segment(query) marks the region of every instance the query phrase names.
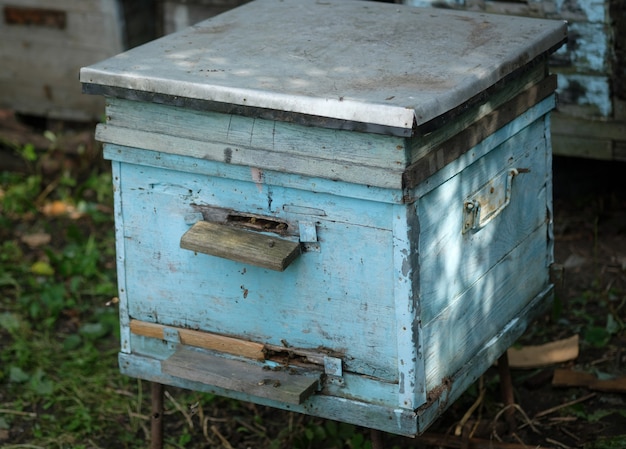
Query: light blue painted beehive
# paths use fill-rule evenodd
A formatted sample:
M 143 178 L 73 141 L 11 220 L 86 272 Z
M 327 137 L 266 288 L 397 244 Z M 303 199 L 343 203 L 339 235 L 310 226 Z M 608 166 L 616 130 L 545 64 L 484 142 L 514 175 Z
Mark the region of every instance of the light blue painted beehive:
M 107 96 L 106 123 L 98 125 L 97 138 L 105 143 L 105 156 L 113 162 L 122 343 L 119 366 L 128 375 L 407 435 L 419 434 L 520 335 L 524 328 L 550 296 L 549 266 L 552 262 L 550 112 L 554 106 L 555 79 L 547 73 L 546 56 L 565 40 L 565 23 L 354 1 L 258 0 L 227 13 L 80 71 L 85 92 Z

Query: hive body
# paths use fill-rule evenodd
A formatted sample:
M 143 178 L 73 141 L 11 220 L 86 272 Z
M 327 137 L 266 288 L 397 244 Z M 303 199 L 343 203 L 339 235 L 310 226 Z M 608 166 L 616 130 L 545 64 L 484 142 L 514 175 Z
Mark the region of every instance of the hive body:
M 549 267 L 552 255 L 549 113 L 554 106 L 554 79 L 547 74 L 547 53 L 564 39 L 564 25 L 545 21 L 491 22 L 491 16 L 428 11 L 363 2 L 316 3 L 261 0 L 244 6 L 180 33 L 82 71 L 86 91 L 107 95 L 107 122 L 98 127 L 97 137 L 105 143 L 105 156 L 113 162 L 122 332 L 121 370 L 128 375 L 408 435 L 419 434 L 519 336 L 550 297 Z M 447 72 L 437 70 L 440 59 L 423 60 L 434 49 L 416 50 L 411 40 L 432 29 L 418 25 L 435 20 L 468 24 L 448 46 L 463 57 Z M 328 27 L 312 43 L 306 30 L 290 41 L 273 34 L 263 41 L 255 24 L 271 20 L 287 3 L 294 20 Z M 331 49 L 313 65 L 300 59 L 335 42 L 343 18 L 347 21 L 346 38 L 360 43 L 351 49 L 384 57 L 386 65 L 359 66 L 368 57 L 357 54 L 355 67 Z M 352 21 L 376 17 L 381 22 L 368 44 Z M 488 30 L 492 39 L 475 52 L 465 46 L 478 29 Z M 284 68 L 256 66 L 253 51 L 241 42 L 255 42 L 264 59 Z M 148 69 L 160 53 L 170 64 L 162 76 Z M 506 35 L 518 48 L 496 51 Z M 212 33 L 227 33 L 205 44 L 202 38 Z M 221 60 L 211 53 L 210 44 L 226 56 Z M 388 55 L 384 47 L 406 41 Z M 229 54 L 252 58 L 245 63 Z

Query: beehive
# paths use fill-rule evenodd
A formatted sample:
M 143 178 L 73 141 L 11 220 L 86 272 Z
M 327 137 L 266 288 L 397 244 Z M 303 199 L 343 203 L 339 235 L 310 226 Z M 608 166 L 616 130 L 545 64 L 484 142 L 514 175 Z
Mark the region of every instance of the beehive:
M 2 65 L 0 72 L 0 107 L 8 107 L 22 114 L 67 120 L 100 120 L 103 107 L 102 99 L 82 95 L 80 87 L 76 82 L 76 74 L 81 67 L 114 55 L 124 50 L 156 38 L 156 12 L 153 0 L 58 0 L 51 2 L 44 0 L 0 0 L 0 58 Z
M 407 435 L 419 434 L 517 338 L 550 297 L 549 267 L 552 262 L 550 112 L 554 106 L 555 78 L 547 73 L 547 55 L 566 39 L 565 23 L 356 1 L 259 0 L 80 71 L 85 92 L 107 96 L 106 121 L 96 132 L 113 164 L 122 343 L 119 363 L 124 374 Z

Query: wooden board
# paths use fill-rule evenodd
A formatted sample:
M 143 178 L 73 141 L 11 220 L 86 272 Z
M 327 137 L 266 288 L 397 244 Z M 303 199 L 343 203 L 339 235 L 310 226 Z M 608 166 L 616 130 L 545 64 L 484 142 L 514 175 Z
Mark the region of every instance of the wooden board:
M 228 259 L 277 271 L 284 271 L 300 254 L 300 243 L 272 236 L 234 228 L 230 226 L 204 221 L 198 221 L 181 237 L 180 246 L 185 249 Z
M 264 345 L 259 343 L 252 342 L 207 332 L 203 332 L 190 329 L 179 328 L 153 323 L 136 320 L 130 320 L 130 330 L 132 334 L 164 340 L 166 332 L 175 332 L 181 344 L 227 353 L 233 355 L 245 357 L 260 360 L 264 360 Z
M 266 369 L 262 366 L 225 358 L 213 356 L 206 353 L 185 348 L 181 348 L 172 356 L 160 363 L 164 373 L 184 379 L 195 381 L 256 396 L 292 404 L 301 404 L 316 391 L 320 383 L 321 372 L 297 372 L 293 369 L 287 370 L 279 370 Z
M 347 393 L 350 397 L 329 395 L 325 391 L 318 394 L 311 395 L 307 401 L 300 405 L 287 403 L 248 394 L 170 375 L 162 371 L 160 360 L 135 354 L 119 353 L 119 359 L 120 367 L 123 374 L 134 377 L 179 387 L 194 391 L 201 391 L 281 409 L 350 423 L 360 426 L 366 426 L 394 433 L 401 433 L 408 436 L 414 436 L 418 430 L 415 411 L 399 409 L 393 405 L 385 405 L 385 400 L 389 398 L 390 391 L 383 392 L 378 382 L 370 382 L 362 376 L 348 376 L 347 382 L 358 384 L 366 383 L 365 387 L 357 389 L 362 393 L 356 398 L 350 396 L 351 391 L 346 392 L 346 388 L 340 387 L 333 390 Z M 374 398 L 373 403 L 360 398 Z
M 617 393 L 626 393 L 626 376 L 617 377 L 610 379 L 598 379 L 594 374 L 566 369 L 555 369 L 552 385 L 556 387 L 582 387 L 597 391 Z

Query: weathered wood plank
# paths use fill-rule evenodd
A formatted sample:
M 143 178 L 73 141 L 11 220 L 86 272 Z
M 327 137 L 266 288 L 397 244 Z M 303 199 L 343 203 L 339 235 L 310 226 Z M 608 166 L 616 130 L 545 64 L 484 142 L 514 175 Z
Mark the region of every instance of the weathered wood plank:
M 383 188 L 402 189 L 402 166 L 395 169 L 363 165 L 339 160 L 327 159 L 314 155 L 285 154 L 247 146 L 231 147 L 222 143 L 193 140 L 182 137 L 154 133 L 100 124 L 96 131 L 96 139 L 103 142 L 172 154 L 184 153 L 189 157 L 224 162 L 230 165 L 241 165 L 276 171 L 342 181 Z
M 426 155 L 434 148 L 439 146 L 479 120 L 492 113 L 506 103 L 528 89 L 532 88 L 545 79 L 547 71 L 547 62 L 543 61 L 529 68 L 525 68 L 521 73 L 514 77 L 507 83 L 500 82 L 498 87 L 492 87 L 490 95 L 484 92 L 479 96 L 482 100 L 470 107 L 464 105 L 460 107 L 461 111 L 453 115 L 449 112 L 450 117 L 444 117 L 433 120 L 434 124 L 427 123 L 419 129 L 420 132 L 429 131 L 427 135 L 416 137 L 409 140 L 410 163 L 414 163 Z
M 181 248 L 270 269 L 277 271 L 284 271 L 300 254 L 300 243 L 272 236 L 252 232 L 206 221 L 198 221 L 181 237 L 180 244 Z
M 122 162 L 112 161 L 112 181 L 114 206 L 115 226 L 115 242 L 118 288 L 119 306 L 121 351 L 125 353 L 131 352 L 130 331 L 129 326 L 130 318 L 128 313 L 129 307 L 129 302 L 127 294 L 126 258 L 125 253 L 123 209 L 121 207 L 122 190 L 121 185 Z
M 339 394 L 331 395 L 325 391 L 313 395 L 303 404 L 287 404 L 271 399 L 222 388 L 170 375 L 162 371 L 160 360 L 135 354 L 126 354 L 120 353 L 119 362 L 122 373 L 129 376 L 176 386 L 194 391 L 203 391 L 240 400 L 277 408 L 361 425 L 368 423 L 381 430 L 413 436 L 418 432 L 416 413 L 412 410 L 403 410 L 394 405 L 387 405 L 386 401 L 397 390 L 397 386 L 392 384 L 381 384 L 361 376 L 344 375 L 348 384 L 357 386 L 356 399 L 349 395 L 354 392 L 341 387 L 330 389 Z M 368 398 L 369 402 L 358 398 Z
M 444 378 L 433 379 L 433 383 L 429 386 L 428 396 L 429 402 L 417 410 L 421 431 L 425 430 L 427 426 L 431 423 L 449 406 L 481 375 L 494 363 L 496 359 L 520 337 L 533 320 L 548 309 L 553 295 L 552 286 L 549 285 L 532 299 L 517 315 L 502 327 L 494 337 L 483 343 L 473 357 L 469 358 L 458 370 L 449 370 L 449 375 Z
M 605 160 L 611 160 L 614 158 L 613 149 L 613 141 L 600 138 L 588 138 L 577 136 L 558 134 L 553 134 L 552 138 L 553 148 L 553 154 L 558 156 L 581 157 L 592 159 Z
M 552 132 L 557 135 L 563 135 L 575 137 L 603 139 L 621 141 L 626 141 L 626 122 L 622 121 L 592 120 L 574 117 L 556 111 L 552 115 Z
M 180 348 L 169 358 L 161 362 L 161 366 L 164 373 L 186 379 L 220 387 L 291 404 L 301 404 L 311 396 L 320 385 L 321 371 L 312 371 L 304 372 L 265 369 L 263 365 L 255 365 L 245 362 L 210 355 L 206 353 L 185 348 Z
M 556 76 L 550 76 L 538 84 L 528 89 L 490 113 L 440 145 L 431 149 L 428 154 L 437 155 L 435 159 L 425 156 L 408 167 L 403 176 L 403 185 L 408 188 L 412 188 L 421 183 L 446 165 L 454 161 L 479 143 L 553 93 L 556 83 Z
M 626 393 L 626 376 L 623 376 L 611 379 L 599 379 L 592 373 L 570 370 L 572 369 L 555 369 L 552 385 L 556 387 L 582 387 L 597 391 L 619 393 Z
M 209 178 L 207 182 L 214 178 L 228 179 L 238 182 L 250 182 L 252 171 L 250 167 L 230 164 L 226 165 L 216 161 L 204 160 L 111 144 L 104 144 L 103 154 L 105 158 L 130 164 L 161 168 L 176 173 L 184 173 L 202 175 Z M 339 195 L 347 198 L 384 203 L 403 203 L 403 192 L 398 189 L 388 189 L 367 185 L 355 184 L 337 180 L 331 182 L 321 178 L 300 176 L 278 171 L 274 169 L 257 169 L 256 173 L 262 178 L 264 184 L 292 189 L 297 191 L 323 195 Z M 333 216 L 342 211 L 332 209 Z M 232 204 L 222 206 L 232 208 Z
M 469 151 L 462 154 L 456 159 L 447 164 L 444 164 L 446 150 L 445 146 L 436 152 L 432 152 L 426 157 L 432 167 L 444 166 L 429 177 L 427 181 L 416 185 L 410 194 L 413 198 L 418 198 L 426 194 L 455 176 L 505 142 L 512 136 L 517 134 L 537 120 L 544 123 L 548 121 L 547 116 L 554 108 L 556 97 L 552 95 L 501 128 L 494 134 L 490 135 Z
M 216 160 L 224 160 L 224 148 L 231 148 L 232 153 L 241 148 L 264 150 L 282 154 L 286 158 L 290 159 L 295 155 L 330 160 L 340 163 L 397 169 L 405 164 L 405 142 L 404 138 L 314 127 L 285 122 L 207 111 L 202 111 L 172 106 L 109 98 L 107 102 L 107 125 L 118 128 L 128 128 L 158 135 L 163 134 L 211 144 L 222 149 Z M 169 151 L 173 154 L 191 155 L 186 147 L 174 147 Z
M 129 326 L 132 334 L 164 340 L 165 338 L 164 330 L 176 332 L 181 344 L 212 350 L 259 360 L 265 359 L 264 350 L 264 345 L 259 343 L 239 339 L 211 333 L 182 328 L 177 328 L 154 323 L 137 320 L 131 320 Z

